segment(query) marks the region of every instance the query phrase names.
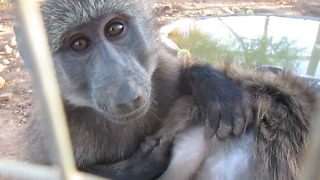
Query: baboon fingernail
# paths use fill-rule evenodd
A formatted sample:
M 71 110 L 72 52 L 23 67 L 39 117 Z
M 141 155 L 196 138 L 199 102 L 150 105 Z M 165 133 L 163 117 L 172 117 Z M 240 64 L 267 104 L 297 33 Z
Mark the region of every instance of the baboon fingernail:
M 204 131 L 204 135 L 205 139 L 209 139 L 209 138 L 213 137 L 213 136 L 215 133 L 215 131 L 211 128 L 207 126 L 206 126 Z

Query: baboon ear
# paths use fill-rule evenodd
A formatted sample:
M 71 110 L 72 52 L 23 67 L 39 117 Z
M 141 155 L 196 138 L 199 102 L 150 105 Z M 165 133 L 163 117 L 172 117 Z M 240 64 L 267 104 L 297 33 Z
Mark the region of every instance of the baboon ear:
M 17 23 L 16 22 L 13 26 L 14 32 L 16 36 L 17 45 L 21 56 L 25 63 L 28 68 L 32 68 L 30 67 L 30 63 L 27 61 L 32 58 L 30 56 L 29 58 L 27 51 L 28 51 L 27 48 L 24 47 L 28 46 L 26 44 L 26 40 L 24 35 L 23 37 L 23 30 L 21 25 Z
M 16 23 L 13 25 L 13 29 L 16 36 L 17 45 L 21 56 L 24 61 L 24 62 L 28 69 L 33 68 L 31 65 L 32 63 L 29 62 L 32 57 L 30 57 L 30 52 L 29 54 L 30 49 L 27 44 L 25 31 L 21 25 L 21 24 Z

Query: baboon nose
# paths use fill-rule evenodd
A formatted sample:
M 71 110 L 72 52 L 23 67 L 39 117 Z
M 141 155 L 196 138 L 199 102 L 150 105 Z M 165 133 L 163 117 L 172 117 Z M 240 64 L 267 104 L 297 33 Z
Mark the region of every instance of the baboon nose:
M 117 108 L 124 110 L 126 109 L 130 110 L 133 109 L 138 108 L 142 101 L 142 96 L 139 96 L 134 99 L 130 100 L 126 102 L 116 104 Z
M 114 104 L 116 109 L 120 111 L 125 113 L 130 112 L 135 109 L 138 108 L 139 108 L 143 101 L 143 96 L 140 90 L 140 87 L 138 86 L 133 82 L 124 82 L 119 88 L 114 99 Z

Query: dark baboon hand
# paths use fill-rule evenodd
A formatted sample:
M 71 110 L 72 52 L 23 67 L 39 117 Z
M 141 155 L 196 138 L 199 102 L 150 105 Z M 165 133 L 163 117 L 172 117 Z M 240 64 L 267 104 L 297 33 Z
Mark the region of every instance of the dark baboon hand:
M 239 86 L 228 79 L 219 71 L 209 64 L 197 64 L 185 69 L 182 75 L 182 80 L 181 91 L 192 94 L 199 109 L 201 116 L 196 118 L 205 122 L 206 126 L 205 135 L 207 138 L 211 137 L 215 134 L 220 138 L 224 138 L 230 135 L 239 135 L 244 131 L 246 127 L 252 120 L 252 103 L 249 95 Z
M 164 136 L 159 140 L 154 140 L 148 137 L 146 138 L 145 143 L 142 143 L 137 153 L 129 160 L 133 161 L 131 163 L 131 170 L 138 178 L 136 179 L 153 179 L 160 176 L 167 168 L 169 164 L 170 158 L 171 149 L 173 138 Z
M 229 96 L 227 94 L 216 97 L 218 99 L 209 99 L 203 104 L 208 104 L 200 109 L 202 115 L 205 119 L 206 126 L 205 131 L 205 137 L 208 138 L 212 137 L 215 133 L 220 138 L 225 138 L 231 135 L 235 135 L 237 136 L 242 134 L 247 126 L 247 125 L 251 123 L 252 119 L 252 108 L 250 99 L 249 95 L 239 89 L 241 93 L 238 95 L 231 92 L 224 92 L 226 93 L 230 93 Z M 225 99 L 225 97 L 229 98 L 231 99 Z M 235 87 L 231 89 L 236 89 Z
M 128 179 L 139 179 L 153 179 L 160 176 L 167 168 L 170 160 L 170 155 L 173 138 L 164 136 L 159 140 L 155 140 L 149 137 L 146 138 L 145 142 L 141 144 L 140 148 L 138 150 L 129 160 L 129 165 L 127 169 L 130 175 Z
M 170 160 L 170 155 L 173 138 L 168 136 L 164 136 L 159 140 L 155 140 L 149 137 L 146 138 L 145 142 L 141 143 L 140 147 L 134 155 L 129 159 L 116 164 L 108 165 L 98 165 L 83 169 L 85 171 L 98 175 L 114 179 L 131 179 L 135 180 L 146 179 L 154 179 L 158 177 L 166 170 Z

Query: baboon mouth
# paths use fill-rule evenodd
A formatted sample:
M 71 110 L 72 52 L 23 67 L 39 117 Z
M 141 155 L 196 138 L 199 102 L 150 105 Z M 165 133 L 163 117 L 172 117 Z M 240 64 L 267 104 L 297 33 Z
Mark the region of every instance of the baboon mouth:
M 105 112 L 106 116 L 112 121 L 120 123 L 124 123 L 135 120 L 141 117 L 148 111 L 150 103 L 148 102 L 150 101 L 146 101 L 143 105 L 136 109 L 128 113 L 122 114 L 116 114 L 108 112 Z

